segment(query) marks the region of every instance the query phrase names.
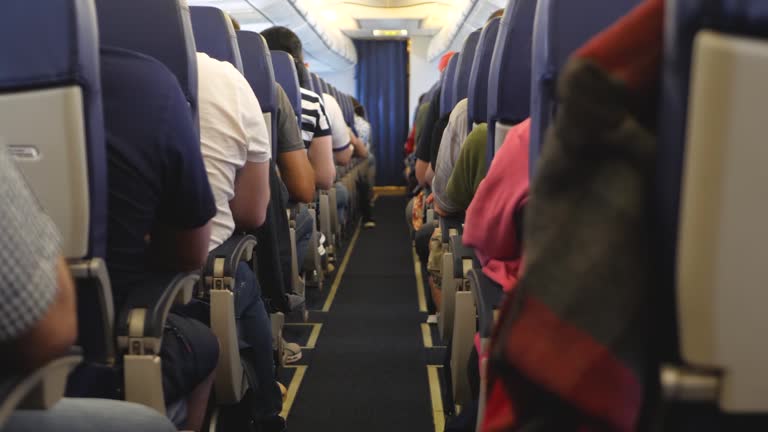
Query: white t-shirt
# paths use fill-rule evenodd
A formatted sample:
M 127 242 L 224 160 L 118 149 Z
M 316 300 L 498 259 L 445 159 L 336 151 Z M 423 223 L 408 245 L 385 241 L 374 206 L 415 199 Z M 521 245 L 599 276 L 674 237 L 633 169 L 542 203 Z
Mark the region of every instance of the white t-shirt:
M 271 147 L 267 128 L 260 105 L 249 84 L 240 72 L 230 63 L 216 60 L 203 53 L 197 52 L 198 74 L 198 96 L 202 154 L 218 211 L 212 222 L 212 230 L 209 251 L 220 245 L 230 237 L 234 231 L 235 225 L 229 203 L 233 199 L 236 173 L 248 162 L 267 163 L 271 156 Z
M 345 121 L 343 113 L 340 106 L 335 98 L 331 94 L 324 93 L 323 97 L 325 105 L 325 109 L 330 123 L 332 134 L 333 148 L 333 152 L 337 152 L 345 150 L 351 145 L 350 136 L 350 130 Z

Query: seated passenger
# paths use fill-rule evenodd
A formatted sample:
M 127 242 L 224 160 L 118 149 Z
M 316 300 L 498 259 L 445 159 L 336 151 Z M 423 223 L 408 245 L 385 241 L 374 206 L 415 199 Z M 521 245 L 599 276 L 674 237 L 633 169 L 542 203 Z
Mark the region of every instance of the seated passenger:
M 163 65 L 152 58 L 125 50 L 103 47 L 101 51 L 101 75 L 108 164 L 108 230 L 106 262 L 111 278 L 117 311 L 127 295 L 155 272 L 181 272 L 198 270 L 204 265 L 211 231 L 210 221 L 216 210 L 187 101 L 175 78 Z M 213 373 L 218 360 L 218 342 L 209 329 L 199 321 L 180 314 L 170 314 L 161 350 L 164 394 L 168 405 L 187 397 L 189 417 L 185 429 L 201 429 Z M 136 98 L 136 89 L 141 89 L 141 98 Z
M 468 109 L 468 99 L 463 99 L 456 106 L 450 114 L 449 121 L 442 137 L 434 170 L 435 175 L 432 181 L 432 194 L 435 212 L 441 216 L 462 213 L 464 209 L 458 208 L 445 194 L 448 181 L 453 172 L 456 161 L 462 148 L 468 140 L 468 130 L 470 126 L 467 113 Z M 479 134 L 472 138 L 477 142 Z M 474 132 L 479 128 L 475 127 Z
M 7 148 L 0 145 L 0 242 L 3 258 L 0 262 L 0 290 L 4 299 L 0 304 L 0 358 L 5 374 L 28 373 L 65 354 L 77 338 L 76 292 L 67 266 L 61 255 L 61 237 L 53 222 L 42 211 L 24 179 L 8 156 Z M 171 432 L 177 430 L 170 421 L 150 408 L 127 402 L 103 399 L 65 398 L 48 410 L 15 410 L 3 426 L 3 431 L 10 432 L 50 431 L 55 432 L 102 432 L 108 430 L 120 432 L 146 431 L 153 432 Z
M 216 204 L 216 214 L 213 220 L 213 230 L 208 250 L 213 250 L 230 238 L 236 229 L 240 231 L 253 231 L 264 223 L 270 198 L 269 163 L 271 148 L 267 127 L 258 101 L 246 79 L 232 64 L 214 59 L 203 53 L 197 52 L 199 88 L 199 108 L 202 152 Z M 282 431 L 286 424 L 279 414 L 282 408 L 281 392 L 275 378 L 271 324 L 256 277 L 247 263 L 240 263 L 236 272 L 235 304 L 242 355 L 254 375 L 248 378 L 254 380 L 244 401 L 248 408 L 250 420 L 264 431 Z
M 361 210 L 364 227 L 370 229 L 376 226 L 372 213 L 372 188 L 375 183 L 376 169 L 376 160 L 373 152 L 371 130 L 371 126 L 366 117 L 365 109 L 356 98 L 352 98 L 354 110 L 355 127 L 359 133 L 359 137 L 368 151 L 368 163 L 366 172 L 361 172 L 361 176 L 357 181 L 359 201 L 358 205 Z

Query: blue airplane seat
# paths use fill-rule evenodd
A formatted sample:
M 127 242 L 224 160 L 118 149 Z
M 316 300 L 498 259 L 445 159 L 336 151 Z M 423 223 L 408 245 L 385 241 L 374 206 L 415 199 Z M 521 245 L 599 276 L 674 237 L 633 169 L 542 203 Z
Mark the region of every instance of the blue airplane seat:
M 197 90 L 198 92 L 197 67 L 195 54 L 196 50 L 189 10 L 181 0 L 133 0 L 126 2 L 107 0 L 95 0 L 99 24 L 99 36 L 102 44 L 138 52 L 157 59 L 170 69 L 176 76 L 192 110 L 196 129 L 199 134 Z M 141 31 L 137 31 L 137 23 L 141 23 Z
M 455 97 L 455 88 L 453 84 L 456 76 L 459 54 L 455 54 L 450 59 L 441 77 L 440 117 L 444 117 L 450 113 L 458 102 L 458 101 Z
M 457 103 L 468 97 L 469 83 L 472 67 L 474 62 L 478 44 L 482 30 L 478 29 L 470 33 L 464 42 L 461 51 L 458 55 L 458 63 L 456 67 L 454 82 L 453 97 Z
M 205 6 L 191 6 L 190 11 L 192 24 L 197 51 L 205 53 L 215 59 L 231 63 L 242 73 L 244 69 L 236 34 L 230 17 L 219 8 Z
M 311 79 L 313 84 L 312 87 L 312 91 L 320 95 L 322 94 L 322 84 L 320 80 L 320 77 L 315 73 L 311 73 Z
M 276 92 L 276 83 L 272 64 L 271 53 L 263 37 L 257 33 L 248 31 L 237 31 L 237 35 L 239 48 L 244 69 L 244 75 L 258 99 L 267 124 L 269 128 L 273 154 L 277 154 L 277 114 L 278 104 Z
M 487 161 L 491 161 L 497 150 L 502 144 L 510 128 L 529 117 L 530 109 L 531 46 L 535 15 L 537 8 L 537 0 L 510 0 L 501 21 L 490 69 L 488 89 L 488 134 Z
M 275 80 L 282 86 L 288 97 L 297 116 L 297 121 L 301 124 L 301 115 L 302 111 L 301 106 L 302 99 L 298 75 L 293 57 L 285 51 L 271 51 Z
M 768 383 L 762 370 L 768 356 L 759 343 L 748 343 L 765 329 L 765 315 L 760 294 L 765 280 L 765 266 L 758 246 L 766 235 L 761 222 L 766 214 L 762 200 L 757 198 L 763 192 L 766 155 L 763 151 L 765 118 L 763 108 L 768 93 L 762 82 L 768 71 L 768 3 L 762 0 L 727 1 L 667 0 L 659 120 L 655 198 L 659 285 L 656 290 L 665 298 L 660 310 L 662 319 L 671 316 L 664 333 L 667 363 L 682 363 L 681 367 L 667 366 L 661 376 L 664 389 L 675 401 L 706 402 L 728 414 L 761 414 L 764 420 L 768 409 L 764 396 Z M 706 392 L 694 401 L 690 392 L 693 380 L 707 385 L 697 387 Z M 735 428 L 723 426 L 719 430 L 731 430 Z
M 538 0 L 533 37 L 533 45 L 530 107 L 531 127 L 530 154 L 530 172 L 532 176 L 535 171 L 535 165 L 541 150 L 545 132 L 555 111 L 556 103 L 556 85 L 559 72 L 567 62 L 571 54 L 593 36 L 607 27 L 638 4 L 641 0 L 614 0 L 607 2 L 600 0 L 585 0 L 577 2 L 566 0 Z
M 500 16 L 490 21 L 483 29 L 479 39 L 474 62 L 473 63 L 469 80 L 468 103 L 468 117 L 469 125 L 484 123 L 488 122 L 488 85 L 491 62 L 501 21 Z

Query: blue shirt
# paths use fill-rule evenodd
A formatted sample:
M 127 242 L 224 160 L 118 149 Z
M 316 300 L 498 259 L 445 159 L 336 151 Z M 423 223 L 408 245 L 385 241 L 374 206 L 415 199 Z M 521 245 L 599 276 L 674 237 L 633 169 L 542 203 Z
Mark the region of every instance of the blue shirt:
M 161 63 L 149 57 L 129 51 L 111 48 L 101 48 L 101 68 L 104 116 L 107 144 L 108 172 L 108 230 L 107 263 L 117 304 L 120 305 L 124 293 L 143 280 L 153 268 L 149 255 L 148 237 L 158 228 L 192 229 L 205 225 L 217 212 L 200 149 L 200 141 L 194 129 L 192 116 L 186 99 L 174 75 Z

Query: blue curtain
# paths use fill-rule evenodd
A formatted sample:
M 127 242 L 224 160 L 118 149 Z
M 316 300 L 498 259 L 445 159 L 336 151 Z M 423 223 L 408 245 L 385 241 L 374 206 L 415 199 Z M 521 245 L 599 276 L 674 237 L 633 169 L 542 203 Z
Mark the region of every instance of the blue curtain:
M 404 185 L 403 170 L 403 146 L 408 134 L 408 58 L 407 41 L 389 41 L 357 40 L 356 44 L 358 59 L 356 70 L 357 92 L 358 98 L 365 109 L 372 128 L 372 137 L 377 163 L 377 185 L 383 186 L 392 185 Z

